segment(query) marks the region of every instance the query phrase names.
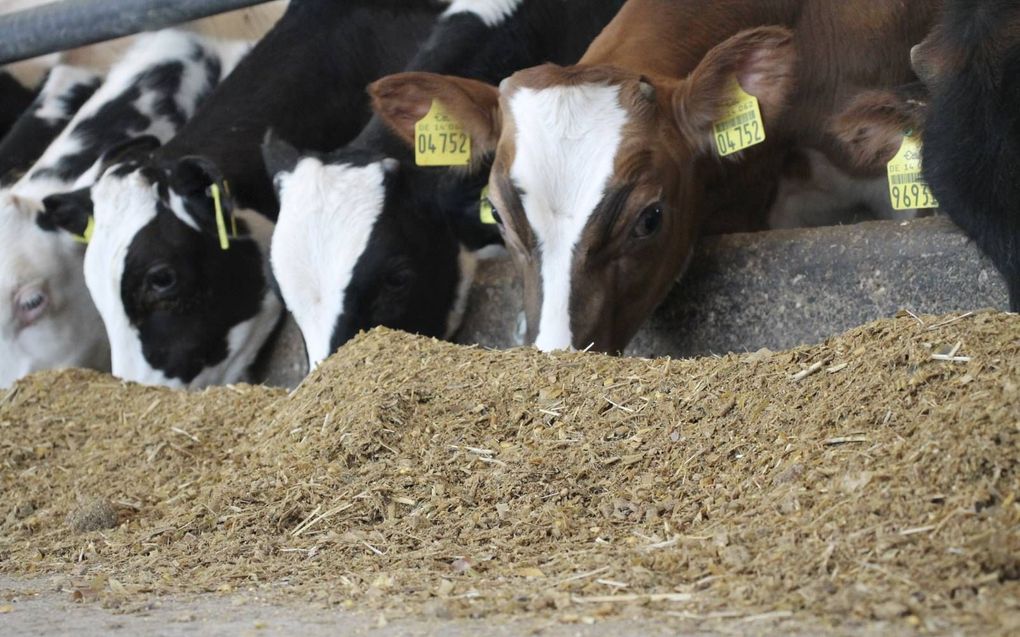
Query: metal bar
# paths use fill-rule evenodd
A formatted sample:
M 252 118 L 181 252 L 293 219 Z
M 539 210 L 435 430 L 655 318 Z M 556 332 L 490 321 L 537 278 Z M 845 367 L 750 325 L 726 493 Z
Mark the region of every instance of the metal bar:
M 64 0 L 0 16 L 0 64 L 4 64 L 125 36 L 148 30 L 154 30 L 230 11 L 264 3 L 269 0 Z

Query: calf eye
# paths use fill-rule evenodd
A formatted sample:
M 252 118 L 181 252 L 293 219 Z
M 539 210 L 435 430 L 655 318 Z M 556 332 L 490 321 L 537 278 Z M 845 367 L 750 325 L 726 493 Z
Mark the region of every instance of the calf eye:
M 177 276 L 176 272 L 171 266 L 164 264 L 159 264 L 149 269 L 145 277 L 145 285 L 147 290 L 156 294 L 163 295 L 173 292 L 177 286 Z
M 48 301 L 48 297 L 45 292 L 36 289 L 34 290 L 27 290 L 18 295 L 15 302 L 18 318 L 22 326 L 27 326 L 32 324 L 38 320 L 45 312 Z
M 634 238 L 641 239 L 650 237 L 656 234 L 661 229 L 663 218 L 663 210 L 661 204 L 657 203 L 647 207 L 641 213 L 633 230 L 633 234 Z
M 412 284 L 414 278 L 413 273 L 407 270 L 395 270 L 388 273 L 384 279 L 384 283 L 387 288 L 393 290 L 400 290 L 405 288 Z

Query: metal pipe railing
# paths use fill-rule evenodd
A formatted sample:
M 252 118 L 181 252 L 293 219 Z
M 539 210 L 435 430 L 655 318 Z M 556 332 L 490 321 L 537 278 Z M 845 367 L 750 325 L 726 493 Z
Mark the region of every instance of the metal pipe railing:
M 269 0 L 64 0 L 0 16 L 0 65 L 117 38 L 148 30 L 154 30 L 230 11 L 264 3 Z

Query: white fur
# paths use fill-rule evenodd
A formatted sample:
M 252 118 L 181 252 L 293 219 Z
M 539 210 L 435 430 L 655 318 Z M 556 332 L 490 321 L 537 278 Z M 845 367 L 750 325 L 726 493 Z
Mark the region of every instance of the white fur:
M 284 299 L 304 335 L 310 368 L 325 360 L 332 352 L 331 343 L 334 327 L 344 305 L 344 292 L 350 283 L 355 266 L 367 247 L 373 228 L 384 207 L 384 170 L 380 162 L 357 168 L 349 165 L 325 166 L 316 159 L 306 158 L 297 165 L 293 173 L 279 175 L 281 207 L 272 246 L 271 264 Z
M 479 257 L 474 253 L 461 246 L 458 259 L 459 265 L 459 279 L 453 304 L 448 315 L 446 334 L 446 339 L 451 339 L 460 327 L 466 312 L 470 292 L 477 270 Z
M 444 13 L 444 18 L 459 13 L 472 13 L 476 15 L 489 27 L 497 26 L 514 13 L 523 0 L 453 0 L 448 8 Z
M 98 75 L 90 70 L 64 65 L 56 65 L 49 73 L 39 95 L 39 106 L 34 114 L 35 118 L 46 120 L 53 123 L 70 118 L 74 113 L 67 112 L 64 100 L 75 87 L 89 84 L 99 79 Z
M 122 302 L 120 285 L 130 244 L 136 234 L 155 218 L 158 198 L 154 187 L 137 172 L 122 178 L 109 174 L 101 179 L 93 188 L 95 230 L 84 259 L 85 280 L 92 298 L 102 317 L 111 346 L 113 372 L 120 377 L 144 382 L 152 371 L 142 355 L 138 331 L 131 325 Z
M 526 88 L 519 90 L 511 97 L 509 107 L 517 129 L 516 156 L 510 171 L 513 182 L 524 191 L 523 205 L 541 250 L 542 304 L 536 347 L 546 351 L 572 348 L 569 301 L 572 288 L 571 273 L 575 249 L 585 227 L 611 178 L 627 115 L 619 100 L 619 88 L 605 85 L 582 85 L 570 87 L 554 87 L 538 91 Z
M 770 229 L 779 229 L 828 226 L 874 218 L 889 220 L 903 220 L 917 218 L 917 210 L 896 211 L 892 208 L 887 177 L 857 178 L 847 175 L 830 162 L 822 153 L 814 150 L 805 150 L 809 162 L 811 175 L 808 180 L 785 178 L 781 180 L 775 202 L 770 210 L 768 221 Z M 860 219 L 859 209 L 864 209 L 865 217 Z

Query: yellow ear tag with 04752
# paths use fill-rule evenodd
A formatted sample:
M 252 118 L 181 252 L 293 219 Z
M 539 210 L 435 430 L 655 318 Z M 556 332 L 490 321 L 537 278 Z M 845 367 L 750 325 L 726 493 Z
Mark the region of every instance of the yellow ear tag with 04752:
M 922 166 L 922 144 L 918 137 L 909 132 L 905 134 L 899 151 L 887 165 L 890 198 L 894 211 L 938 208 L 939 204 L 923 177 Z
M 487 225 L 494 225 L 497 223 L 494 215 L 494 208 L 488 197 L 489 193 L 489 187 L 485 186 L 481 192 L 480 207 L 480 222 Z
M 766 140 L 765 129 L 758 98 L 745 92 L 734 76 L 730 87 L 731 99 L 730 105 L 725 109 L 722 117 L 714 123 L 713 131 L 718 154 L 723 157 L 736 153 L 762 143 Z
M 438 100 L 433 100 L 430 110 L 427 115 L 415 124 L 415 161 L 418 166 L 464 166 L 470 164 L 471 152 L 471 139 L 458 122 L 452 118 Z
M 82 235 L 72 235 L 74 240 L 75 241 L 82 244 L 89 244 L 94 233 L 95 225 L 95 221 L 93 216 L 89 216 L 85 230 Z

